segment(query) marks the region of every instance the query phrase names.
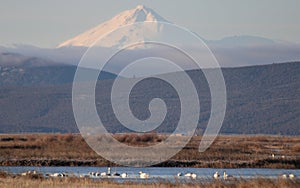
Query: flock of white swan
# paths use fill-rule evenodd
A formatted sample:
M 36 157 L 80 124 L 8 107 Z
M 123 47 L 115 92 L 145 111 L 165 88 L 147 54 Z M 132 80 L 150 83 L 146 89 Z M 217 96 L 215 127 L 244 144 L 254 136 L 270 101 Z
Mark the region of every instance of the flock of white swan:
M 90 172 L 87 174 L 83 174 L 79 175 L 79 177 L 84 178 L 92 178 L 101 177 L 106 178 L 104 177 L 128 178 L 128 174 L 127 172 L 119 173 L 115 172 L 111 173 L 111 169 L 109 166 L 106 172 Z M 218 180 L 216 179 L 233 180 L 236 178 L 234 176 L 230 175 L 225 171 L 223 171 L 223 175 L 221 175 L 217 170 L 212 176 L 212 178 Z M 188 177 L 192 179 L 196 179 L 197 178 L 197 174 L 191 172 L 185 173 L 180 172 L 176 175 L 179 177 Z M 62 173 L 48 173 L 44 175 L 47 177 L 68 177 L 67 173 L 60 172 Z M 150 178 L 150 174 L 140 171 L 137 177 L 141 179 L 146 179 Z M 279 176 L 280 178 L 287 179 L 294 179 L 297 177 L 293 174 L 292 173 L 288 174 L 283 174 Z M 31 175 L 34 174 L 38 174 L 38 172 L 34 170 L 33 171 L 29 171 L 21 173 L 21 176 Z

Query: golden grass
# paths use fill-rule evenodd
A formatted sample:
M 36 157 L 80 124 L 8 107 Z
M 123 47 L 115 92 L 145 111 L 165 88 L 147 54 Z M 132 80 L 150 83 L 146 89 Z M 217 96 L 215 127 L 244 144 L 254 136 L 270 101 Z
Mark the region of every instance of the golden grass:
M 198 153 L 198 147 L 201 140 L 201 136 L 195 136 L 183 150 L 166 162 L 158 165 L 161 166 L 187 166 L 192 167 L 237 168 L 241 167 L 282 168 L 300 168 L 300 137 L 274 136 L 219 136 L 208 150 L 202 153 Z M 52 166 L 76 166 L 81 165 L 104 166 L 113 166 L 113 164 L 99 156 L 87 145 L 81 135 L 77 134 L 21 134 L 19 135 L 0 135 L 0 165 Z M 166 138 L 166 135 L 158 135 L 154 133 L 144 135 L 126 134 L 117 134 L 113 136 L 120 141 L 129 145 L 137 145 L 141 146 L 152 145 L 162 141 Z M 272 154 L 276 154 L 273 159 Z

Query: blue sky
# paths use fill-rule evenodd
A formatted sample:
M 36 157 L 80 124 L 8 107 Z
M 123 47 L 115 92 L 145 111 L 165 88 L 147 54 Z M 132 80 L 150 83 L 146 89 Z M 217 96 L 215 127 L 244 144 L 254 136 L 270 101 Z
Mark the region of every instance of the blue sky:
M 131 9 L 139 4 L 143 4 L 153 9 L 159 14 L 168 20 L 179 25 L 187 28 L 197 33 L 206 39 L 219 39 L 227 36 L 240 35 L 252 35 L 300 43 L 300 0 L 195 0 L 112 0 L 108 1 L 98 0 L 83 1 L 75 0 L 67 0 L 63 1 L 59 0 L 45 1 L 28 0 L 24 1 L 10 0 L 2 0 L 0 3 L 0 45 L 19 44 L 29 44 L 44 47 L 53 47 L 62 42 L 74 36 L 109 19 L 123 10 Z

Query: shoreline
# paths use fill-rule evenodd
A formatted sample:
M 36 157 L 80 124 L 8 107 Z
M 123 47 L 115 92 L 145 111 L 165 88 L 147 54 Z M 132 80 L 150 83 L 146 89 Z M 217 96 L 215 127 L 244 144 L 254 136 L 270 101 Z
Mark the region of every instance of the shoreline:
M 149 167 L 176 167 L 199 168 L 258 168 L 281 169 L 300 169 L 300 161 L 295 159 L 293 160 L 271 160 L 265 159 L 267 160 L 261 160 L 250 162 L 245 161 L 240 163 L 216 162 L 207 163 L 209 162 L 189 161 L 190 162 L 175 161 L 166 161 L 162 163 L 155 165 Z M 17 160 L 0 160 L 0 167 L 13 166 L 18 166 L 47 167 L 55 167 L 68 166 L 85 167 L 89 166 L 90 167 L 106 167 L 110 166 L 115 167 L 121 166 L 110 162 L 97 160 L 74 160 L 52 159 L 19 159 Z
M 239 178 L 228 180 L 216 180 L 204 181 L 200 179 L 198 180 L 182 181 L 184 182 L 179 181 L 171 182 L 166 180 L 148 181 L 147 180 L 138 182 L 130 181 L 119 182 L 109 179 L 102 179 L 96 180 L 91 178 L 69 177 L 45 177 L 39 174 L 32 174 L 24 176 L 11 174 L 3 172 L 0 172 L 0 186 L 5 188 L 12 187 L 24 187 L 22 188 L 41 187 L 57 188 L 62 187 L 62 188 L 81 187 L 108 187 L 112 188 L 127 187 L 139 188 L 158 187 L 162 188 L 177 187 L 184 187 L 213 188 L 218 187 L 229 188 L 233 187 L 240 188 L 247 188 L 260 187 L 271 188 L 275 187 L 282 188 L 287 187 L 292 188 L 296 188 L 300 186 L 300 182 L 299 179 L 288 179 L 278 178 L 272 179 L 270 178 L 258 177 L 251 179 L 247 179 Z

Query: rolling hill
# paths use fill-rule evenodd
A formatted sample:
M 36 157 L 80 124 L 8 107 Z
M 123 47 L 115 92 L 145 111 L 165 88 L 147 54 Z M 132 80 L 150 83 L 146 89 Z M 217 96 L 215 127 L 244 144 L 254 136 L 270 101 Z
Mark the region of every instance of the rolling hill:
M 74 76 L 77 66 L 60 63 L 55 62 L 41 58 L 33 57 L 29 57 L 18 54 L 10 53 L 0 53 L 0 86 L 10 86 L 14 85 L 18 86 L 41 85 L 45 85 L 69 83 L 73 81 Z M 117 76 L 108 72 L 102 71 L 100 79 L 113 79 Z
M 300 62 L 292 62 L 288 63 L 266 65 L 235 68 L 222 68 L 227 88 L 227 110 L 221 133 L 226 134 L 269 134 L 292 135 L 300 135 L 299 122 L 300 124 Z M 23 84 L 22 80 L 12 74 L 9 82 L 4 82 L 1 78 L 0 97 L 0 133 L 48 132 L 78 132 L 73 115 L 72 106 L 72 95 L 71 91 L 72 87 L 71 83 L 73 72 L 69 67 L 54 67 L 49 71 L 47 67 L 29 68 L 27 73 L 36 81 L 25 81 Z M 179 106 L 179 102 L 176 94 L 166 83 L 160 82 L 154 79 L 146 79 L 144 83 L 136 86 L 131 95 L 133 103 L 131 105 L 134 115 L 142 119 L 149 115 L 146 109 L 149 101 L 155 96 L 159 96 L 165 99 L 170 111 L 162 125 L 155 131 L 160 132 L 169 132 L 175 129 L 178 120 Z M 113 79 L 99 80 L 96 90 L 99 94 L 96 99 L 97 107 L 99 115 L 110 132 L 119 132 L 128 131 L 126 128 L 122 127 L 112 113 L 110 101 L 110 89 Z M 196 84 L 199 93 L 199 97 L 201 104 L 201 111 L 199 124 L 197 132 L 202 132 L 205 128 L 208 119 L 210 114 L 210 94 L 205 79 L 200 70 L 192 70 L 187 72 Z M 49 74 L 44 73 L 44 69 Z

